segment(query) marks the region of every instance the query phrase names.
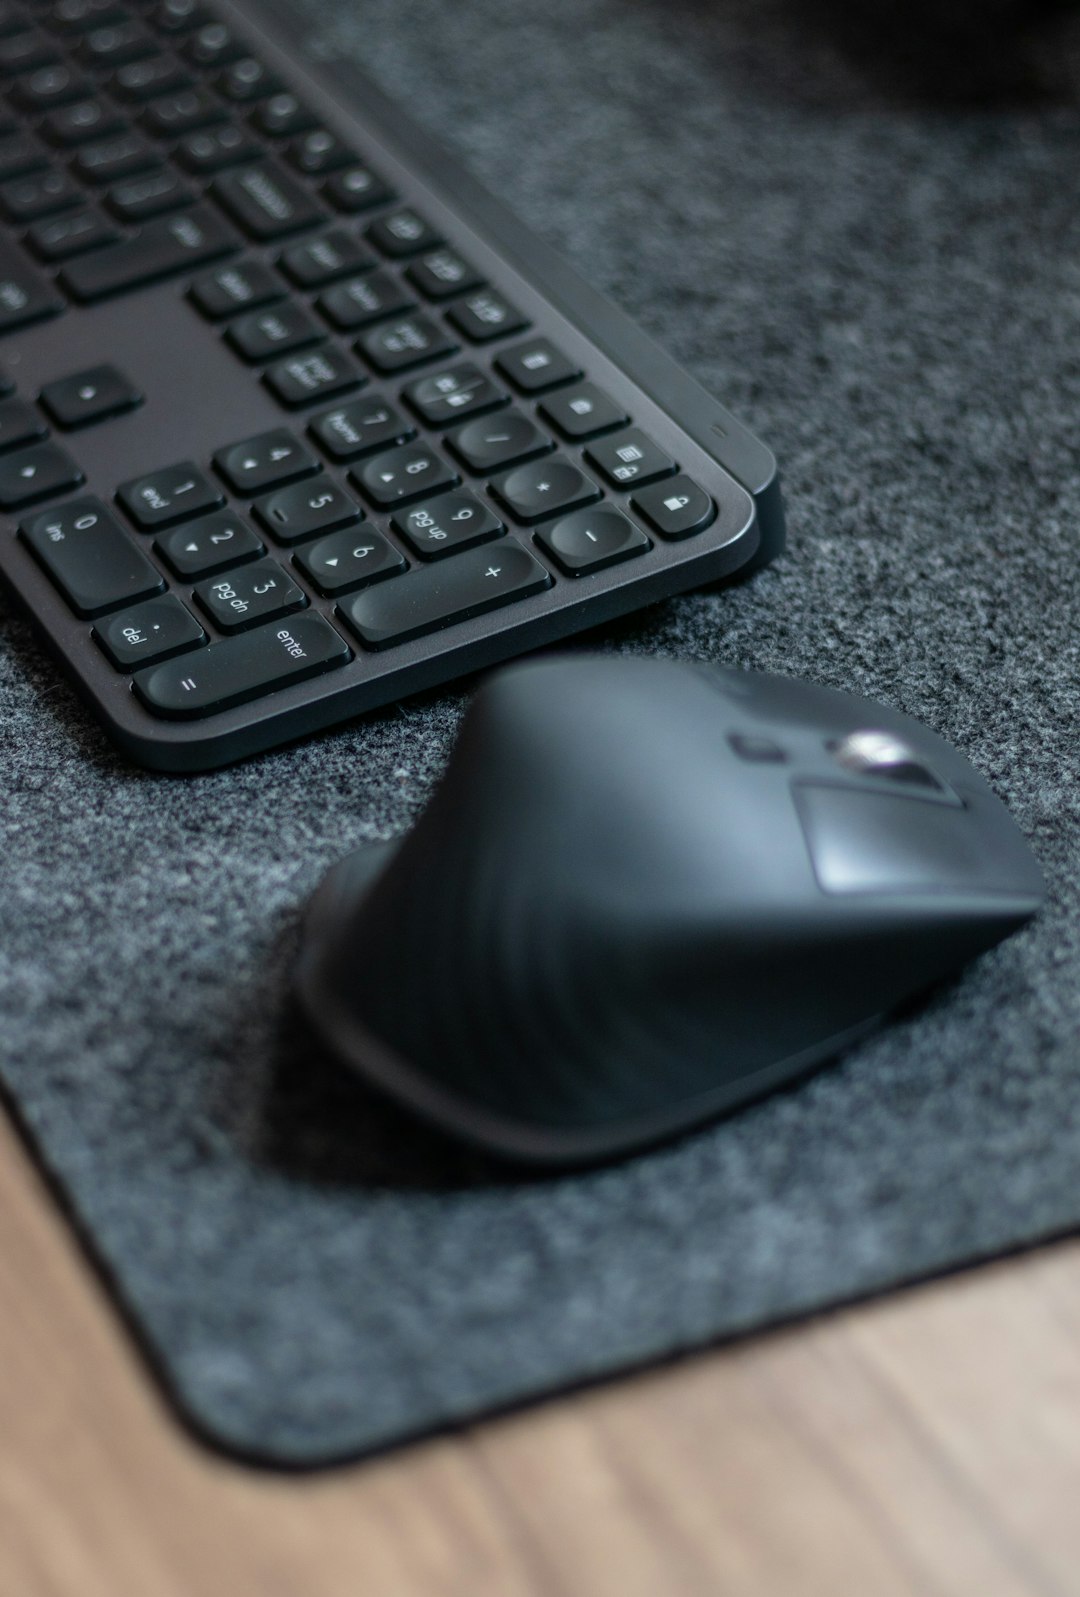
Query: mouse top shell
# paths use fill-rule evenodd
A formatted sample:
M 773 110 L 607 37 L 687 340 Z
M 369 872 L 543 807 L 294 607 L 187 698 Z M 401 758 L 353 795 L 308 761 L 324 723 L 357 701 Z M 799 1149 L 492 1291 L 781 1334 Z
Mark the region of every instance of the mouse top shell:
M 357 851 L 329 874 L 311 906 L 299 970 L 299 992 L 315 1025 L 350 1065 L 447 1129 L 514 1158 L 569 1163 L 624 1151 L 735 1106 L 818 1065 L 891 1007 L 1020 925 L 1041 902 L 1042 877 L 1022 836 L 986 783 L 957 751 L 909 717 L 829 689 L 729 669 L 651 660 L 569 656 L 518 665 L 487 680 L 468 711 L 442 783 L 404 842 Z

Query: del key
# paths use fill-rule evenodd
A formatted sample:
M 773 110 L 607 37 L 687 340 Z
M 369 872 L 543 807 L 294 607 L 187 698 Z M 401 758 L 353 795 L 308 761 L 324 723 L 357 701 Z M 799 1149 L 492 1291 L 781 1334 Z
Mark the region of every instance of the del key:
M 152 712 L 170 718 L 199 718 L 215 713 L 346 664 L 353 654 L 341 638 L 319 615 L 294 615 L 140 672 L 133 678 L 136 692 Z

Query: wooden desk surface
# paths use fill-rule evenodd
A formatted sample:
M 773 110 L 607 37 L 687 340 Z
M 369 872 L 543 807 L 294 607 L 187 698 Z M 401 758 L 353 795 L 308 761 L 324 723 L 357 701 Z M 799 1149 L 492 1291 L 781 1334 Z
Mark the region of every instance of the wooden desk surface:
M 1062 1597 L 1080 1588 L 1080 1242 L 1055 1247 L 717 1351 L 320 1477 L 284 1477 L 243 1470 L 202 1451 L 174 1424 L 9 1126 L 0 1126 L 0 1597 L 695 1597 Z

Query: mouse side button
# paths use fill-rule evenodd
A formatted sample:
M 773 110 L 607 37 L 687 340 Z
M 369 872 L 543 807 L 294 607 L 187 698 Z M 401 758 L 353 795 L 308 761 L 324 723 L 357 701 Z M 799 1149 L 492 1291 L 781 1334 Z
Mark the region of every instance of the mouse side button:
M 965 808 L 928 804 L 917 799 L 809 782 L 793 783 L 794 800 L 818 884 L 829 895 L 944 892 L 1013 895 L 1041 899 L 1043 892 L 1041 873 L 1023 837 L 1004 813 L 979 798 Z

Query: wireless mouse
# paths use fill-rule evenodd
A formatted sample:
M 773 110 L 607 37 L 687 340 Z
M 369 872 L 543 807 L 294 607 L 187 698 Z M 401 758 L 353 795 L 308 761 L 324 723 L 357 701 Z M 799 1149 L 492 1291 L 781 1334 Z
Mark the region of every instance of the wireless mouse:
M 488 679 L 469 708 L 441 783 L 404 840 L 357 850 L 329 872 L 309 905 L 297 975 L 298 994 L 314 1029 L 362 1076 L 447 1131 L 514 1159 L 558 1165 L 609 1157 L 665 1137 L 799 1078 L 836 1054 L 898 1004 L 1006 936 L 1035 913 L 1044 895 L 1041 874 L 1027 843 L 989 786 L 957 751 L 913 719 L 851 695 L 797 681 L 696 664 L 576 655 L 520 664 Z

